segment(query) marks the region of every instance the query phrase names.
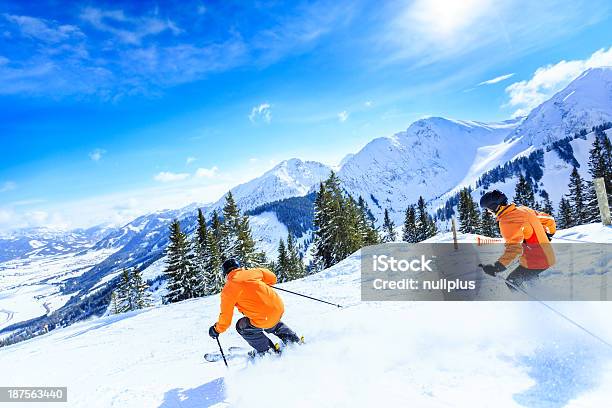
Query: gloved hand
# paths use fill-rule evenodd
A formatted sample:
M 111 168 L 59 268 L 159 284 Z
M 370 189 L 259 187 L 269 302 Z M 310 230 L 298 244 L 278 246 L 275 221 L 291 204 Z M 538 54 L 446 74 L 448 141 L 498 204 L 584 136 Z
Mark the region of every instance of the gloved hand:
M 216 325 L 212 325 L 209 329 L 209 336 L 214 339 L 217 339 L 219 337 L 219 333 L 216 331 L 215 326 Z
M 501 262 L 497 261 L 496 262 L 495 264 L 480 265 L 485 273 L 491 276 L 496 276 L 496 274 L 505 270 L 506 268 Z

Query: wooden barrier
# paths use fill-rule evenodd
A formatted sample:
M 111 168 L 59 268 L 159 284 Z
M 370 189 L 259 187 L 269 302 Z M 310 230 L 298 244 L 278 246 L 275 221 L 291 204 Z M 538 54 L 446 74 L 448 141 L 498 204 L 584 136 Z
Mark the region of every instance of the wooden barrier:
M 496 238 L 477 235 L 476 238 L 476 242 L 478 246 L 489 244 L 498 244 L 503 243 L 506 241 L 502 238 Z

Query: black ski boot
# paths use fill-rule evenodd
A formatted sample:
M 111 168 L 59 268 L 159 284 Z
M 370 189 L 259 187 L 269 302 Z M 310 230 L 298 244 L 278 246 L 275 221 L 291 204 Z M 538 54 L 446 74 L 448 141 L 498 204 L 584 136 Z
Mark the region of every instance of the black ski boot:
M 248 357 L 252 360 L 256 358 L 274 354 L 279 355 L 281 354 L 281 348 L 279 344 L 275 343 L 274 345 L 267 350 L 262 352 L 258 352 L 258 351 L 254 349 L 248 352 Z

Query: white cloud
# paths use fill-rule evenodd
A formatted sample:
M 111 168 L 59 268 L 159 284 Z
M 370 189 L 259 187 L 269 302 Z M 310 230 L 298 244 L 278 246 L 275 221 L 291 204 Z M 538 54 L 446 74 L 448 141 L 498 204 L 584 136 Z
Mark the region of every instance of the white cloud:
M 198 168 L 195 173 L 194 176 L 198 178 L 213 178 L 217 176 L 218 172 L 218 168 L 214 165 L 213 167 L 209 169 L 205 168 Z
M 373 105 L 373 102 L 368 100 L 368 101 L 365 102 L 364 105 L 369 108 L 370 107 Z
M 186 165 L 189 165 L 197 160 L 197 158 L 195 157 L 187 157 L 186 161 Z
M 530 79 L 514 83 L 506 88 L 506 92 L 510 98 L 506 105 L 517 109 L 514 113 L 515 117 L 527 114 L 534 108 L 551 97 L 566 86 L 588 68 L 607 66 L 612 66 L 612 47 L 606 49 L 600 49 L 584 60 L 573 60 L 567 61 L 563 60 L 557 63 L 538 68 Z
M 248 117 L 252 123 L 256 123 L 261 122 L 270 123 L 272 118 L 271 107 L 270 103 L 263 103 L 259 105 L 252 108 L 251 112 Z
M 106 153 L 106 150 L 98 148 L 89 153 L 89 158 L 94 161 L 100 161 L 105 153 Z
M 29 214 L 33 222 L 38 225 L 39 224 L 45 223 L 48 219 L 49 218 L 49 214 L 45 211 L 31 211 L 33 212 L 29 212 Z
M 182 32 L 170 19 L 163 20 L 155 16 L 148 16 L 132 17 L 125 14 L 123 10 L 107 10 L 91 7 L 86 7 L 81 14 L 81 19 L 87 22 L 100 31 L 109 33 L 113 35 L 121 41 L 126 43 L 136 45 L 140 44 L 143 38 L 160 34 L 165 31 L 169 31 L 176 35 Z
M 74 95 L 83 95 L 100 98 L 104 101 L 114 101 L 135 95 L 158 97 L 167 87 L 201 80 L 214 73 L 223 72 L 239 67 L 254 67 L 261 69 L 286 57 L 310 50 L 323 36 L 350 21 L 352 5 L 333 5 L 316 2 L 311 5 L 296 5 L 283 14 L 265 21 L 254 30 L 229 29 L 220 36 L 204 33 L 204 37 L 180 34 L 199 32 L 203 23 L 201 13 L 208 14 L 204 0 L 188 7 L 192 15 L 180 15 L 168 8 L 122 9 L 116 6 L 104 7 L 83 5 L 79 7 L 80 26 L 87 32 L 87 36 L 76 27 L 61 21 L 39 19 L 32 16 L 16 16 L 0 13 L 0 36 L 10 40 L 17 52 L 9 56 L 10 60 L 0 59 L 0 95 L 38 95 L 56 98 Z M 272 117 L 264 112 L 261 120 L 266 124 Z M 175 15 L 181 26 L 173 21 Z
M 516 73 L 512 73 L 508 74 L 502 75 L 499 76 L 479 83 L 478 86 L 486 85 L 490 85 L 498 83 L 508 79 L 514 76 L 515 74 Z
M 338 119 L 340 122 L 344 122 L 348 119 L 350 114 L 345 110 L 337 114 Z
M 4 209 L 0 208 L 0 226 L 1 226 L 5 224 L 9 224 L 15 218 L 15 214 L 11 211 Z
M 73 25 L 59 25 L 54 22 L 48 20 L 27 16 L 4 14 L 4 18 L 8 21 L 18 26 L 22 35 L 49 43 L 55 43 L 67 40 L 71 38 L 80 37 L 84 37 L 84 35 L 79 28 Z
M 69 212 L 64 213 L 71 215 L 66 216 L 59 211 L 50 211 L 37 209 L 33 210 L 17 211 L 11 208 L 0 208 L 0 230 L 11 230 L 23 228 L 36 227 L 44 226 L 49 228 L 60 229 L 67 229 L 71 226 L 69 220 L 72 214 Z
M 184 180 L 190 177 L 190 173 L 181 173 L 165 172 L 161 172 L 154 176 L 154 180 L 164 183 L 180 181 Z
M 17 184 L 15 182 L 11 181 L 7 181 L 1 184 L 0 185 L 0 193 L 8 192 L 9 191 L 14 190 L 17 186 Z

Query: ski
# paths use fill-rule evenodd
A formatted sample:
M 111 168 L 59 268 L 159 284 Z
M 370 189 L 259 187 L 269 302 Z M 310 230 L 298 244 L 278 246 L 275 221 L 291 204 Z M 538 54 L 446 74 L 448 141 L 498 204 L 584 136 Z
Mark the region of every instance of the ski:
M 248 353 L 253 350 L 246 347 L 232 346 L 234 347 L 229 347 L 225 355 L 227 361 L 239 358 L 245 358 L 251 360 L 255 358 Z M 220 352 L 216 351 L 214 352 L 206 353 L 204 356 L 205 361 L 209 362 L 213 362 L 222 361 L 223 357 Z M 287 347 L 287 346 L 281 343 L 275 343 L 276 351 L 270 354 L 280 357 Z M 300 345 L 304 345 L 304 338 L 302 335 L 299 342 L 294 344 Z
M 249 349 L 245 347 L 239 347 L 235 346 L 233 347 L 229 347 L 227 351 L 225 356 L 227 360 L 243 357 L 242 358 L 248 357 L 248 353 Z M 204 354 L 205 361 L 209 362 L 213 362 L 222 361 L 223 357 L 220 352 L 212 352 Z

